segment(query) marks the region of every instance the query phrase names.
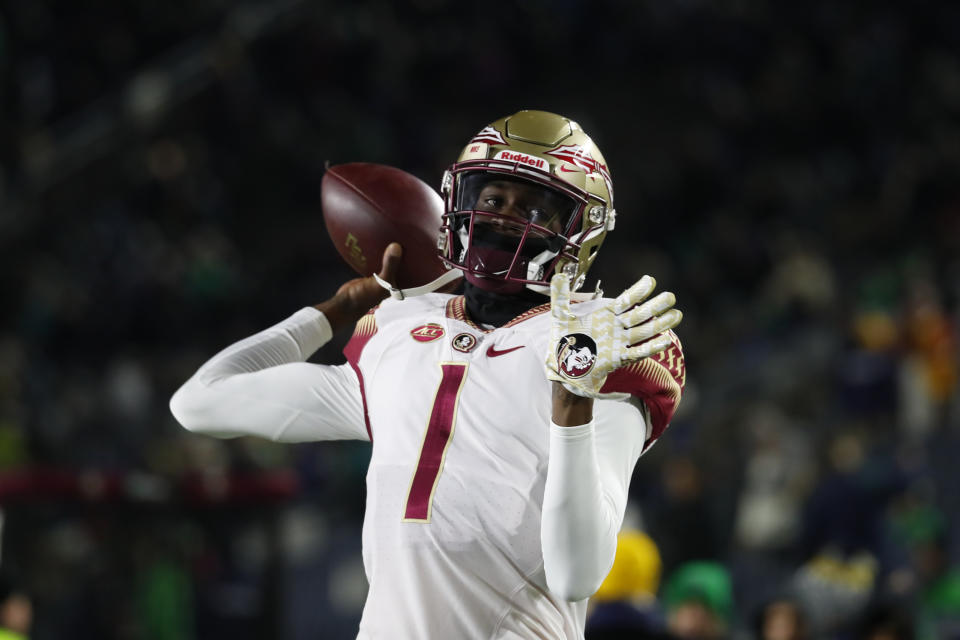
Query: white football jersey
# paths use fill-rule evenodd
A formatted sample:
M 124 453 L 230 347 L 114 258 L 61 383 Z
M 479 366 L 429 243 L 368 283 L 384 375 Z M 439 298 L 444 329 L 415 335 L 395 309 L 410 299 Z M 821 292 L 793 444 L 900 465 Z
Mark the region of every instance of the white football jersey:
M 171 411 L 188 430 L 220 437 L 255 435 L 283 442 L 347 439 L 372 439 L 363 540 L 364 564 L 370 586 L 358 637 L 398 640 L 583 638 L 586 598 L 610 568 L 635 460 L 665 429 L 681 396 L 685 372 L 679 341 L 663 352 L 611 372 L 602 390 L 623 399 L 596 400 L 591 423 L 577 427 L 551 427 L 552 393 L 543 369 L 552 323 L 545 304 L 496 329 L 485 331 L 468 320 L 463 296 L 431 294 L 401 301 L 389 300 L 360 320 L 344 351 L 349 365 L 313 365 L 304 361 L 330 338 L 330 325 L 316 309 L 306 308 L 278 324 L 227 347 L 204 364 L 171 398 Z M 606 300 L 581 302 L 584 312 Z
M 367 476 L 367 502 L 363 533 L 364 560 L 370 589 L 360 628 L 359 638 L 582 638 L 586 601 L 568 602 L 550 592 L 545 579 L 540 529 L 549 447 L 551 388 L 543 373 L 550 332 L 548 305 L 536 308 L 499 328 L 485 332 L 467 319 L 462 296 L 432 294 L 399 302 L 389 299 L 361 320 L 344 352 L 360 379 L 367 429 L 374 446 Z M 679 399 L 683 378 L 683 362 L 678 341 L 669 356 L 662 354 L 610 375 L 609 391 L 625 391 L 644 401 L 652 426 L 645 447 L 659 437 Z M 607 400 L 596 402 L 595 414 L 603 414 Z

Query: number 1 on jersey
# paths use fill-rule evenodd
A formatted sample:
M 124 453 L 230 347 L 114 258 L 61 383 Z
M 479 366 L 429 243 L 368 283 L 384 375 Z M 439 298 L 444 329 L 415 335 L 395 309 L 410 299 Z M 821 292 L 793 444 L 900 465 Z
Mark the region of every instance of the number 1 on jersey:
M 460 362 L 440 362 L 442 376 L 435 395 L 430 417 L 421 447 L 417 466 L 411 482 L 404 510 L 403 522 L 430 522 L 433 495 L 444 463 L 446 452 L 453 435 L 459 398 L 466 375 L 468 363 Z

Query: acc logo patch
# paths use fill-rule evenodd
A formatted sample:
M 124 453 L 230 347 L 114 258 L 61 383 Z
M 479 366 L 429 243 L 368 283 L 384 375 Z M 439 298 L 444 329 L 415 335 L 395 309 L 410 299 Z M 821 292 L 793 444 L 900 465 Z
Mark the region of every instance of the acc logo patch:
M 460 333 L 453 338 L 452 345 L 453 349 L 465 353 L 472 351 L 475 347 L 477 343 L 476 337 L 469 333 Z
M 589 335 L 578 333 L 565 336 L 559 342 L 557 349 L 558 368 L 561 374 L 570 379 L 580 378 L 588 374 L 595 365 L 597 356 L 597 345 Z
M 411 330 L 410 334 L 413 339 L 419 342 L 425 343 L 434 341 L 442 337 L 445 333 L 443 327 L 434 323 L 427 323 L 429 324 L 422 325 Z

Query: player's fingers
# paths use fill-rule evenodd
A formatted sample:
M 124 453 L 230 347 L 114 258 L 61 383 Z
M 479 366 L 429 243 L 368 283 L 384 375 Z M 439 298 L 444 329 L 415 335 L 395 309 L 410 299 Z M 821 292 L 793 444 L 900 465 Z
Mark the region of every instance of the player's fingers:
M 382 258 L 381 269 L 378 275 L 387 282 L 396 285 L 397 282 L 396 278 L 399 268 L 402 256 L 402 247 L 399 243 L 393 242 L 386 247 Z
M 616 317 L 622 327 L 631 327 L 645 322 L 651 318 L 661 314 L 675 305 L 676 299 L 672 292 L 662 292 L 653 298 L 634 308 Z
M 619 314 L 634 306 L 649 296 L 656 286 L 656 280 L 652 277 L 648 275 L 644 275 L 641 279 L 618 296 L 614 301 L 613 306 L 613 310 L 615 314 Z
M 623 351 L 621 357 L 621 362 L 633 362 L 656 354 L 668 348 L 672 345 L 672 341 L 670 337 L 666 335 L 661 335 L 633 347 L 628 348 Z
M 569 319 L 570 313 L 570 280 L 568 276 L 562 273 L 555 273 L 551 279 L 551 312 L 553 317 L 564 320 Z
M 627 344 L 633 345 L 645 341 L 678 325 L 682 319 L 682 313 L 676 309 L 672 309 L 642 324 L 627 330 Z

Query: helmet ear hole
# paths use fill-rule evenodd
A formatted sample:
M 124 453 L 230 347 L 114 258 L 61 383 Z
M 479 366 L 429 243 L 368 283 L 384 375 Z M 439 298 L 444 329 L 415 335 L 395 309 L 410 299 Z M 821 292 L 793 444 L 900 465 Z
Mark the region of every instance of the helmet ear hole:
M 599 206 L 592 206 L 589 211 L 589 219 L 591 223 L 596 224 L 601 224 L 604 222 L 605 212 L 603 207 Z

